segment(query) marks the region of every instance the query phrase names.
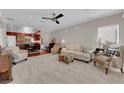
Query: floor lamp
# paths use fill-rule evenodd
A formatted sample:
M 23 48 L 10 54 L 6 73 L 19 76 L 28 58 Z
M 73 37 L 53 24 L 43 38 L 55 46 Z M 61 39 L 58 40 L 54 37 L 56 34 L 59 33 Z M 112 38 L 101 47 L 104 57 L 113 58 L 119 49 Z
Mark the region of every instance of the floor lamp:
M 63 49 L 65 46 L 65 40 L 63 39 L 62 38 L 61 42 Z

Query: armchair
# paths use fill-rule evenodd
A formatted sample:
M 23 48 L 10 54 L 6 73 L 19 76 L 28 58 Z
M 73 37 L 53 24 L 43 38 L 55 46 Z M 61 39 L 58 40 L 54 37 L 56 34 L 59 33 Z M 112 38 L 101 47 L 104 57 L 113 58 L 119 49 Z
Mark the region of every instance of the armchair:
M 124 59 L 124 46 L 120 46 L 120 50 L 119 48 L 120 52 L 120 56 L 118 57 L 114 56 L 113 59 L 113 67 L 120 69 L 121 73 L 123 73 L 123 69 Z
M 12 66 L 11 57 L 8 55 L 0 55 L 0 83 L 6 83 L 13 80 L 12 75 Z
M 55 44 L 53 47 L 52 49 L 51 47 L 51 53 L 58 53 L 60 48 L 60 45 L 59 44 Z
M 14 46 L 12 47 L 8 47 L 1 53 L 4 54 L 10 54 L 12 58 L 12 62 L 15 63 L 17 63 L 23 60 L 27 60 L 28 58 L 28 51 L 26 50 L 20 50 L 18 46 Z
M 120 51 L 120 55 L 118 58 L 117 56 L 109 57 L 105 55 L 98 55 L 100 54 L 97 55 L 96 53 L 94 61 L 94 66 L 96 66 L 96 63 L 102 64 L 105 68 L 106 70 L 106 74 L 108 74 L 108 70 L 112 67 L 120 69 L 121 73 L 123 73 L 123 69 L 124 59 L 124 46 L 120 46 L 119 51 Z

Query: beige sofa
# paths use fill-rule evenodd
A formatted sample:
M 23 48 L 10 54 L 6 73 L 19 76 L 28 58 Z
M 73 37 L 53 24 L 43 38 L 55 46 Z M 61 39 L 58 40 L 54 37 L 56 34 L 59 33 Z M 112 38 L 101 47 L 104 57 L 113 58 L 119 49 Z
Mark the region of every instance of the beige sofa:
M 17 63 L 21 61 L 29 59 L 28 58 L 28 51 L 26 50 L 20 50 L 18 46 L 11 46 L 13 47 L 9 47 L 5 48 L 3 52 L 1 53 L 3 54 L 7 54 L 11 55 L 12 59 L 13 64 L 14 63 Z
M 65 48 L 62 49 L 61 53 L 62 53 L 66 55 L 71 55 L 76 59 L 83 60 L 81 61 L 89 62 L 92 58 L 93 50 L 85 47 L 80 46 L 82 45 L 74 44 L 67 44 L 66 43 Z

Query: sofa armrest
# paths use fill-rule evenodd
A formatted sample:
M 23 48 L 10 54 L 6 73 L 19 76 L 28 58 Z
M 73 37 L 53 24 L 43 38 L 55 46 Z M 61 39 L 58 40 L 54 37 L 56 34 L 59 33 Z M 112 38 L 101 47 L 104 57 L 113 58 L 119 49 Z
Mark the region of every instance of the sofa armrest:
M 88 49 L 87 52 L 87 54 L 92 54 L 93 52 L 93 50 L 92 49 Z
M 21 50 L 18 52 L 23 53 L 28 53 L 28 50 Z

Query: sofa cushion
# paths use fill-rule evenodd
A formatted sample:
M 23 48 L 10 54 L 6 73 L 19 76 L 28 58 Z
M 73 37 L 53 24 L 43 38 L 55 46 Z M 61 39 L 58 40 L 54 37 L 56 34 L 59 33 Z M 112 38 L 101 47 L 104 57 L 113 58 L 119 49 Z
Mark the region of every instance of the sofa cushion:
M 65 44 L 65 48 L 68 50 L 72 50 L 72 45 L 71 44 L 67 44 L 66 46 Z
M 63 54 L 71 53 L 71 51 L 66 49 L 64 49 L 61 51 L 62 53 Z
M 78 45 L 72 45 L 72 49 L 73 51 L 77 51 L 81 52 L 81 46 L 77 44 Z
M 62 50 L 62 53 L 67 55 L 71 55 L 75 57 L 73 58 L 82 59 L 82 60 L 85 59 L 83 60 L 87 59 L 89 60 L 91 56 L 90 54 L 85 53 L 77 51 L 73 51 L 67 50 L 63 49 L 65 50 Z M 87 61 L 88 60 L 86 60 L 86 61 Z
M 79 52 L 74 52 L 76 57 L 77 57 L 81 56 L 82 58 L 82 56 L 85 57 L 89 58 L 90 56 L 90 55 L 85 53 Z
M 66 47 L 65 48 L 68 50 L 81 51 L 81 46 L 77 44 L 68 44 L 64 46 Z

